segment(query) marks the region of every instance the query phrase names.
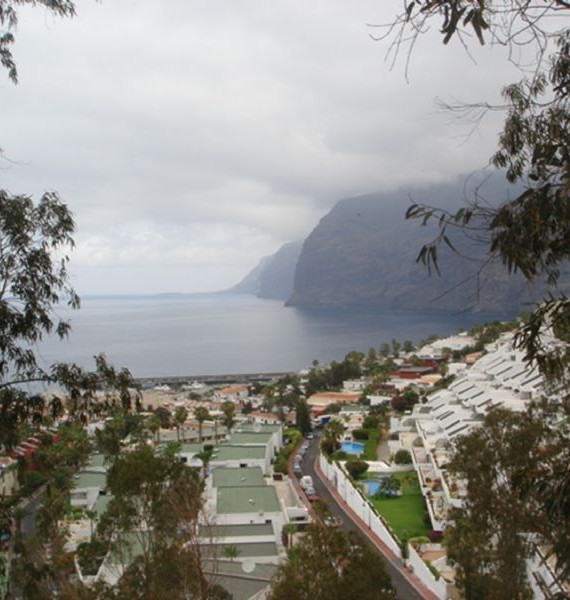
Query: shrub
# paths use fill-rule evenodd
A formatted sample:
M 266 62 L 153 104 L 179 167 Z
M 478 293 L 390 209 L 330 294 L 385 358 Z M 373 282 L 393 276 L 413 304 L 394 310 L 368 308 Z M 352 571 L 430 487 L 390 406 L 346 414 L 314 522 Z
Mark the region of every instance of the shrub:
M 352 432 L 353 439 L 358 440 L 368 440 L 369 438 L 369 432 L 364 429 L 357 429 Z
M 369 415 L 364 418 L 363 423 L 363 428 L 366 429 L 373 429 L 378 427 L 379 423 L 379 419 L 377 415 Z
M 364 461 L 356 460 L 350 460 L 346 462 L 346 468 L 351 477 L 355 479 L 361 475 L 368 470 L 368 463 Z
M 430 530 L 427 534 L 427 536 L 431 543 L 438 543 L 442 541 L 444 535 L 442 531 L 440 530 Z
M 288 472 L 288 459 L 281 455 L 279 456 L 278 456 L 274 464 L 274 472 L 278 473 L 287 474 Z
M 409 451 L 405 449 L 401 449 L 396 452 L 394 458 L 394 462 L 399 465 L 410 464 L 412 463 L 412 459 L 411 455 Z

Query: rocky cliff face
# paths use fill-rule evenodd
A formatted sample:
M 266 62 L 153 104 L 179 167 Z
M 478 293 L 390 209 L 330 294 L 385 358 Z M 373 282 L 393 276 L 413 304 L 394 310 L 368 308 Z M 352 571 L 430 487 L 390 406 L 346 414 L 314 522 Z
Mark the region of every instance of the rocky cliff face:
M 265 299 L 287 300 L 292 293 L 295 269 L 301 251 L 302 241 L 296 241 L 284 245 L 273 255 L 263 258 L 257 266 L 239 283 L 228 291 L 235 293 L 252 294 Z
M 418 310 L 432 309 L 453 310 L 520 310 L 527 303 L 540 297 L 544 286 L 529 286 L 521 277 L 509 276 L 500 264 L 490 264 L 479 273 L 485 257 L 486 246 L 479 241 L 456 235 L 453 240 L 461 255 L 454 254 L 447 248 L 441 248 L 440 265 L 442 276 L 428 275 L 424 267 L 415 262 L 420 247 L 434 236 L 436 225 L 421 227 L 419 221 L 406 221 L 403 215 L 412 201 L 452 209 L 458 208 L 465 193 L 462 183 L 415 190 L 411 196 L 407 193 L 373 194 L 340 201 L 321 221 L 305 241 L 297 265 L 292 294 L 287 303 L 293 306 L 346 306 L 355 305 Z M 489 184 L 487 190 L 490 198 L 506 192 Z

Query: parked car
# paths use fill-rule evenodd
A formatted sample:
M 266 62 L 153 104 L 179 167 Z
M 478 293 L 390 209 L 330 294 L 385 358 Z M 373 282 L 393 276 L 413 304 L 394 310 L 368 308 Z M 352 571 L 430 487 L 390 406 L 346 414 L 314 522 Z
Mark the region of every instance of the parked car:
M 305 491 L 307 498 L 310 502 L 312 502 L 318 499 L 318 496 L 315 489 L 311 487 L 311 488 L 306 489 Z

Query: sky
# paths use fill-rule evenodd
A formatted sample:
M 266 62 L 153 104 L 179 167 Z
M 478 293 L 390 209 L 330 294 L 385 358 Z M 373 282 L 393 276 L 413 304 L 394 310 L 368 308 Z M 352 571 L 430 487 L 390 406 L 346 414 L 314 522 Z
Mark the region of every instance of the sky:
M 503 84 L 520 78 L 499 47 L 472 45 L 471 56 L 456 42 L 444 48 L 436 29 L 421 37 L 407 65 L 404 51 L 394 65 L 387 55 L 390 43 L 372 39 L 383 30 L 370 25 L 386 24 L 401 7 L 401 0 L 313 0 L 301 3 L 288 0 L 154 0 L 78 0 L 76 18 L 59 20 L 40 8 L 22 10 L 13 51 L 20 71 L 17 87 L 0 71 L 0 187 L 35 197 L 55 189 L 73 212 L 77 223 L 76 247 L 70 257 L 74 284 L 80 295 L 214 291 L 235 285 L 263 256 L 273 253 L 285 242 L 304 238 L 339 199 L 374 191 L 402 189 L 404 214 L 407 190 L 424 184 L 447 181 L 485 166 L 495 146 L 502 118 L 493 113 L 475 130 L 438 109 L 434 100 L 498 101 Z

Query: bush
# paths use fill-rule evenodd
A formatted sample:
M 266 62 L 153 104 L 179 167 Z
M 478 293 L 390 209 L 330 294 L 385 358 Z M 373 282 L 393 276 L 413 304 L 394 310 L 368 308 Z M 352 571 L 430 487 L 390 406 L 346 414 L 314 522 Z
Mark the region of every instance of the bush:
M 288 472 L 288 459 L 281 455 L 279 456 L 278 456 L 274 464 L 274 472 L 278 473 L 287 474 Z
M 430 530 L 427 534 L 427 536 L 431 543 L 438 543 L 442 541 L 444 535 L 442 531 L 440 530 Z
M 368 463 L 364 461 L 356 460 L 350 460 L 346 462 L 345 466 L 348 472 L 353 479 L 357 479 L 361 475 L 368 470 Z
M 358 440 L 368 440 L 370 436 L 369 432 L 364 429 L 357 429 L 352 432 L 353 439 Z
M 363 423 L 363 428 L 366 429 L 374 429 L 378 427 L 379 423 L 379 419 L 377 415 L 369 415 L 364 418 Z
M 394 462 L 399 465 L 412 464 L 412 459 L 411 455 L 409 451 L 404 449 L 399 449 L 396 453 L 394 457 Z

